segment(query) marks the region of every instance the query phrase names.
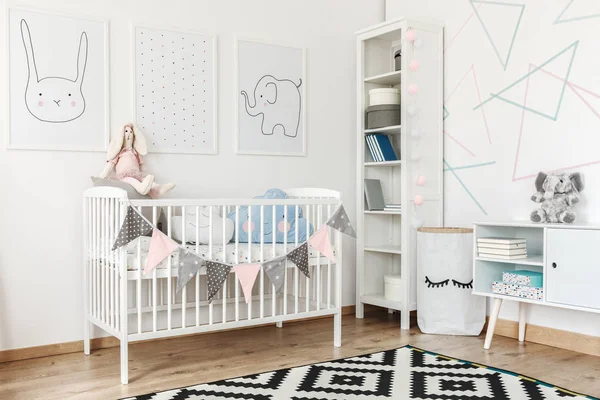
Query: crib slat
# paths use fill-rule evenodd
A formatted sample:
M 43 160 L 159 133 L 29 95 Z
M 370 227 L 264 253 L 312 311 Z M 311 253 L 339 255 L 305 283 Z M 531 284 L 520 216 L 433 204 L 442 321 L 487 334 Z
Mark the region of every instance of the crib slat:
M 327 264 L 327 295 L 326 293 L 327 299 L 327 309 L 331 308 L 331 260 L 328 259 Z M 331 205 L 327 205 L 327 217 L 324 221 L 328 221 L 331 216 Z M 320 253 L 317 253 L 317 256 L 320 257 Z M 325 228 L 328 229 L 330 228 Z
M 157 268 L 154 268 L 152 275 L 152 304 L 153 332 L 157 332 L 157 279 L 156 272 Z M 152 205 L 152 220 L 153 226 L 157 226 L 157 207 Z M 170 254 L 168 257 L 170 258 Z
M 260 225 L 261 229 L 260 244 L 260 261 L 264 263 L 264 207 L 262 204 L 260 207 Z M 260 318 L 264 318 L 264 271 L 261 263 L 260 271 Z
M 276 206 L 272 206 L 272 219 L 271 223 L 272 233 L 272 257 L 277 257 L 276 250 Z M 276 295 L 275 286 L 271 284 L 272 296 L 272 312 L 271 316 L 276 316 L 276 309 L 277 299 Z
M 209 260 L 213 260 L 213 253 L 212 249 L 213 245 L 212 241 L 213 225 L 213 206 L 211 205 L 209 209 L 209 231 L 210 233 L 208 257 Z M 213 325 L 213 304 L 212 301 L 209 305 L 209 325 Z M 208 289 L 207 292 L 208 294 Z
M 111 247 L 109 244 L 109 203 L 110 199 L 104 199 L 103 206 L 103 218 L 104 230 L 103 234 L 104 266 L 104 285 L 105 289 L 104 294 L 105 295 L 104 304 L 105 312 L 104 321 L 108 326 L 110 323 L 110 287 L 109 283 L 110 273 L 110 251 Z
M 137 311 L 137 318 L 138 334 L 142 333 L 142 311 L 141 313 L 142 305 L 142 287 L 141 283 L 142 273 L 141 247 L 141 237 L 137 237 L 137 264 L 138 268 L 137 281 L 136 299 Z M 141 215 L 142 211 L 140 206 L 138 206 L 137 210 Z M 139 222 L 143 224 L 143 221 Z
M 317 311 L 321 309 L 322 284 L 321 280 L 321 259 L 320 255 L 317 259 L 317 264 L 316 268 L 317 272 L 316 283 L 316 307 Z M 316 219 L 317 217 L 317 222 L 316 226 L 320 226 L 321 222 L 322 212 L 322 205 L 318 206 L 317 214 Z
M 94 308 L 93 313 L 94 317 L 98 318 L 98 289 L 99 285 L 98 274 L 100 259 L 99 248 L 98 221 L 98 217 L 99 199 L 95 198 L 97 199 L 93 199 L 93 248 L 94 260 L 93 283 L 93 306 Z
M 116 250 L 114 253 L 114 272 L 116 280 L 115 285 L 115 325 L 117 330 L 120 330 L 121 325 L 120 320 L 120 306 L 121 302 L 120 291 L 120 282 L 121 278 L 120 273 L 121 264 L 120 255 L 120 251 Z M 113 235 L 114 239 L 116 239 L 120 225 L 121 206 L 119 200 L 114 199 L 115 207 L 113 218 L 114 224 L 114 228 Z
M 284 276 L 283 297 L 283 315 L 287 315 L 287 291 L 288 283 L 287 279 L 288 275 L 288 260 L 286 257 L 285 264 Z M 287 204 L 284 208 L 284 223 L 283 227 L 284 247 L 284 254 L 287 254 L 288 249 L 288 245 L 287 241 L 288 237 L 287 232 L 287 217 L 288 219 L 287 210 Z M 275 231 L 275 226 L 274 229 Z
M 87 263 L 87 277 L 86 275 L 87 282 L 88 308 L 86 311 L 88 315 L 92 315 L 93 305 L 93 298 L 92 294 L 93 290 L 92 278 L 93 272 L 92 274 L 93 264 L 94 260 L 92 250 L 93 252 L 93 240 L 90 231 L 93 235 L 92 214 L 92 199 L 83 199 L 86 203 L 87 211 L 87 220 L 86 241 L 87 253 L 86 251 Z
M 196 326 L 200 326 L 200 298 L 199 300 L 200 292 L 200 275 L 201 274 L 197 273 L 195 278 L 195 306 L 196 322 Z M 199 241 L 200 243 L 199 235 L 200 229 L 199 218 L 200 210 L 199 206 L 196 206 L 195 223 L 196 228 L 195 243 L 196 241 L 195 249 L 196 255 L 199 256 Z M 209 243 L 212 242 L 212 237 L 209 238 Z
M 167 268 L 168 271 L 167 276 L 167 330 L 172 330 L 172 301 L 173 303 L 172 294 L 172 262 L 171 257 L 168 257 Z M 171 224 L 172 212 L 172 206 L 167 206 L 167 236 L 172 239 L 172 228 Z
M 235 301 L 234 305 L 235 309 L 235 322 L 239 321 L 239 286 L 237 280 L 237 272 L 234 273 L 235 279 L 235 289 L 234 293 Z M 234 264 L 239 264 L 239 235 L 237 235 L 237 230 L 236 230 L 235 253 L 235 257 Z M 236 206 L 235 210 L 235 214 L 236 226 L 239 226 L 239 206 Z M 251 241 L 251 221 L 249 218 L 248 223 L 248 240 Z M 251 208 L 248 208 L 248 215 L 250 219 Z
M 187 292 L 187 285 L 182 288 L 181 295 L 182 311 L 181 315 L 182 327 L 186 327 L 186 314 L 187 306 L 186 308 Z M 182 245 L 186 248 L 186 210 L 185 206 L 181 206 L 182 220 Z
M 305 278 L 306 286 L 305 291 L 306 289 L 305 296 L 305 312 L 306 312 L 310 311 L 310 278 L 306 277 Z M 306 231 L 310 233 L 310 226 L 311 206 L 307 204 L 306 209 Z M 311 268 L 309 265 L 309 270 L 310 272 Z
M 227 264 L 227 257 L 226 246 L 227 242 L 226 231 L 226 223 L 227 211 L 225 205 L 222 208 L 222 233 L 223 233 L 222 237 L 223 245 L 222 250 L 223 258 L 223 262 Z M 222 323 L 227 323 L 227 278 L 223 284 L 222 293 Z
M 252 208 L 250 205 L 248 214 L 249 222 L 249 233 L 248 246 L 247 263 L 252 263 L 252 245 L 253 241 L 252 232 L 254 227 L 252 223 Z M 252 319 L 252 300 L 247 305 L 247 318 L 248 320 Z M 235 272 L 236 288 L 238 288 L 239 284 L 237 280 L 237 272 Z M 235 299 L 238 301 L 240 299 Z
M 298 283 L 299 277 L 298 272 L 298 268 L 294 268 L 294 313 L 299 313 L 298 294 Z M 298 248 L 299 236 L 299 207 L 297 204 L 295 207 L 295 247 Z
M 116 281 L 116 277 L 115 273 L 116 267 L 115 252 L 111 250 L 110 251 L 109 263 L 110 267 L 110 312 L 110 326 L 116 329 L 115 316 L 116 312 L 115 303 L 115 295 L 116 289 L 115 285 Z M 115 203 L 116 199 L 110 199 L 109 214 L 109 245 L 112 249 L 112 244 L 115 239 L 115 223 L 114 219 L 115 211 Z

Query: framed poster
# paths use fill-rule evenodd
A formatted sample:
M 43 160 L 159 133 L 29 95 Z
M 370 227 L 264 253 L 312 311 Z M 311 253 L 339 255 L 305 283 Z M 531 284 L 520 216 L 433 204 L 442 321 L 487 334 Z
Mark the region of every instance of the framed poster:
M 236 153 L 243 154 L 306 156 L 305 111 L 306 86 L 305 63 L 305 49 L 238 39 L 236 43 L 235 55 L 236 65 L 235 71 L 236 85 L 235 101 L 236 107 Z
M 150 152 L 164 153 L 217 154 L 217 37 L 197 33 L 138 26 L 133 26 L 134 82 L 134 112 L 136 124 L 144 131 Z
M 14 8 L 8 11 L 8 33 L 7 37 L 8 61 L 8 85 L 7 148 L 12 149 L 94 151 L 105 151 L 108 143 L 109 119 L 109 65 L 108 22 Z

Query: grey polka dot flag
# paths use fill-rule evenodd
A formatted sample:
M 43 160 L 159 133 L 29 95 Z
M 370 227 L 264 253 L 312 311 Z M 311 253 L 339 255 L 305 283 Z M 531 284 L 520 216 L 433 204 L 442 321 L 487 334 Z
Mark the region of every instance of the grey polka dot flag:
M 275 288 L 277 294 L 280 294 L 282 292 L 284 283 L 285 263 L 286 256 L 280 256 L 262 263 L 263 268 L 265 272 L 271 281 Z
M 195 254 L 183 248 L 179 248 L 178 267 L 178 271 L 177 292 L 178 294 L 192 278 L 197 274 L 199 270 L 207 261 L 199 257 Z
M 117 237 L 112 247 L 112 251 L 127 244 L 133 240 L 141 236 L 146 234 L 152 230 L 152 225 L 147 222 L 133 207 L 129 206 L 125 219 L 120 229 Z
M 356 238 L 356 234 L 350 222 L 347 214 L 342 204 L 339 207 L 331 217 L 326 223 L 329 226 L 339 231 L 352 237 Z
M 208 280 L 208 301 L 210 302 L 222 287 L 225 280 L 230 272 L 232 265 L 225 264 L 218 262 L 210 261 L 206 261 L 207 272 Z
M 308 243 L 304 243 L 298 247 L 288 254 L 288 259 L 292 261 L 300 270 L 307 278 L 310 278 L 308 258 Z

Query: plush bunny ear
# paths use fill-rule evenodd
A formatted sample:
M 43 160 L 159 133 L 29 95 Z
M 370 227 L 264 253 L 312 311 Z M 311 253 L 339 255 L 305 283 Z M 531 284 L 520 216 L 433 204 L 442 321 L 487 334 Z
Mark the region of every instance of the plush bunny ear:
M 121 150 L 123 146 L 124 140 L 124 131 L 125 127 L 123 127 L 118 133 L 114 135 L 112 140 L 110 143 L 107 155 L 107 160 L 109 161 L 113 159 L 118 155 Z
M 547 175 L 547 174 L 543 172 L 539 172 L 536 178 L 535 183 L 536 190 L 539 192 L 544 192 L 545 190 L 544 186 L 543 185 L 546 179 Z
M 148 151 L 146 141 L 141 130 L 137 126 L 133 126 L 134 138 L 133 145 L 136 151 L 141 155 L 146 155 Z

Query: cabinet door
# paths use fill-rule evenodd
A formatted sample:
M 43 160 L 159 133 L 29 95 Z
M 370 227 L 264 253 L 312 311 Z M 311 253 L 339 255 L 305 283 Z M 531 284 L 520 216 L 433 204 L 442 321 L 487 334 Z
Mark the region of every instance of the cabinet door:
M 547 229 L 546 284 L 546 301 L 555 303 L 600 309 L 600 297 L 599 293 L 600 281 L 600 260 L 598 248 L 600 244 L 600 231 L 568 229 Z

